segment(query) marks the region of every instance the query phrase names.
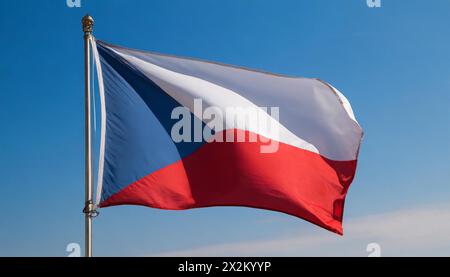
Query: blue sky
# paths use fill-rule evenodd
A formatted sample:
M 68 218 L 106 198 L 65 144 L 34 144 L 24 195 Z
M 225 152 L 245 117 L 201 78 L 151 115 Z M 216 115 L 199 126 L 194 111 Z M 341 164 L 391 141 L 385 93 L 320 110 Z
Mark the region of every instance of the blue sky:
M 358 172 L 347 197 L 344 224 L 346 235 L 342 238 L 296 218 L 283 214 L 255 209 L 223 207 L 181 211 L 165 211 L 141 207 L 123 206 L 103 209 L 94 223 L 94 253 L 101 256 L 116 255 L 302 255 L 367 255 L 366 245 L 371 242 L 380 242 L 383 255 L 450 255 L 450 205 L 450 127 L 450 32 L 450 2 L 446 0 L 382 0 L 382 8 L 369 9 L 365 0 L 264 1 L 252 0 L 211 1 L 81 0 L 82 8 L 67 8 L 65 1 L 1 1 L 0 6 L 0 31 L 2 35 L 0 71 L 0 185 L 2 220 L 0 227 L 0 256 L 65 256 L 67 243 L 83 241 L 83 216 L 81 212 L 84 194 L 83 45 L 80 19 L 88 11 L 95 19 L 94 35 L 102 40 L 129 47 L 234 64 L 284 74 L 320 78 L 331 83 L 347 96 L 365 133 L 360 155 Z

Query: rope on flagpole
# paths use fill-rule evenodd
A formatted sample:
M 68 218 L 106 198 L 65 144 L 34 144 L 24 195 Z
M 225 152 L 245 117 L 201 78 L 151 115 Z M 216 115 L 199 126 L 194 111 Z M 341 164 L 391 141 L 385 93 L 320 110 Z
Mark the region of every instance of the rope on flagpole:
M 92 51 L 93 56 L 93 60 L 95 61 L 97 77 L 98 81 L 98 88 L 100 104 L 100 143 L 99 147 L 98 168 L 96 195 L 95 206 L 95 210 L 101 202 L 101 197 L 103 181 L 104 163 L 105 146 L 106 126 L 106 115 L 105 96 L 101 64 L 97 47 L 96 41 L 94 36 L 90 36 L 90 43 Z
M 92 106 L 93 118 L 93 123 L 94 135 L 96 132 L 96 113 L 96 109 L 95 90 L 95 61 L 96 60 L 92 59 L 91 68 L 91 75 L 92 85 L 91 92 L 93 104 Z M 91 48 L 92 50 L 92 46 L 91 44 Z

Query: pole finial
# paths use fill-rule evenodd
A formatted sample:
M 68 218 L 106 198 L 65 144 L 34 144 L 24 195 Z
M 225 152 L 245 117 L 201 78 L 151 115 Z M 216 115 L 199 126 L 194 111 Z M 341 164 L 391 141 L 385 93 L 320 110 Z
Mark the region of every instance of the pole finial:
M 94 23 L 94 21 L 92 17 L 88 14 L 86 14 L 82 19 L 82 24 L 83 32 L 86 34 L 92 34 Z

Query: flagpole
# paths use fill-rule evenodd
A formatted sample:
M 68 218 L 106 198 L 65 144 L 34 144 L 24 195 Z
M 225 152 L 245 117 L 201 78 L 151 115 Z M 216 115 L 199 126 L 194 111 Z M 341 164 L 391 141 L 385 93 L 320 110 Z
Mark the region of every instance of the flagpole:
M 87 15 L 82 18 L 82 26 L 84 34 L 84 47 L 85 87 L 85 164 L 85 203 L 83 211 L 85 215 L 85 257 L 92 257 L 92 216 L 94 211 L 93 196 L 93 190 L 92 186 L 93 182 L 92 173 L 92 162 L 91 155 L 92 151 L 91 146 L 91 123 L 90 112 L 91 108 L 90 97 L 90 55 L 89 40 L 92 34 L 94 22 L 93 17 Z

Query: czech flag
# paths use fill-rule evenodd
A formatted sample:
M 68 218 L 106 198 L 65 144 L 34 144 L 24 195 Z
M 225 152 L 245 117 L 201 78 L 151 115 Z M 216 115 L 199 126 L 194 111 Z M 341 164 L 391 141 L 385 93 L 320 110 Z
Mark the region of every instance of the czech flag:
M 92 39 L 94 57 L 97 62 L 102 118 L 97 195 L 97 206 L 102 207 L 128 204 L 175 210 L 215 206 L 243 206 L 278 211 L 298 217 L 339 234 L 343 233 L 342 224 L 345 196 L 355 175 L 358 154 L 363 132 L 356 120 L 348 100 L 335 88 L 321 80 L 278 75 L 239 67 L 124 48 Z

